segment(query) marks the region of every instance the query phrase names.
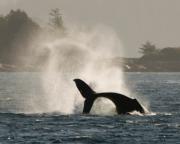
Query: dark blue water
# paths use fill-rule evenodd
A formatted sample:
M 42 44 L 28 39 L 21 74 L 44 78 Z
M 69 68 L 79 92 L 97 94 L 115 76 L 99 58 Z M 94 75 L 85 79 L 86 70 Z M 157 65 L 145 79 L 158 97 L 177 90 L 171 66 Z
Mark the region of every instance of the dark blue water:
M 137 115 L 115 115 L 111 116 L 91 115 L 71 114 L 73 115 L 62 115 L 58 113 L 34 114 L 30 114 L 16 113 L 31 104 L 25 100 L 25 93 L 31 93 L 33 97 L 39 89 L 38 78 L 40 77 L 35 73 L 0 73 L 0 143 L 4 144 L 15 143 L 21 144 L 28 143 L 40 144 L 61 143 L 75 144 L 90 143 L 107 143 L 136 144 L 134 143 L 143 144 L 153 143 L 160 144 L 169 144 L 180 143 L 180 73 L 126 73 L 126 84 L 140 97 L 148 100 L 150 110 L 153 114 L 141 116 Z M 38 93 L 38 95 L 43 95 L 43 93 Z

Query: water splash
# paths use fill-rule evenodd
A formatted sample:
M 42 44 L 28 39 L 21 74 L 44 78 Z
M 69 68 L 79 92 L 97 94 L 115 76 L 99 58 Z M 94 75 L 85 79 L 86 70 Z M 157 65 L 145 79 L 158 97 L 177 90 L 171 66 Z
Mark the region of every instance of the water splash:
M 43 67 L 42 79 L 42 83 L 44 88 L 45 93 L 44 100 L 46 104 L 46 109 L 45 107 L 44 112 L 52 112 L 56 111 L 65 114 L 70 114 L 75 112 L 77 107 L 82 110 L 83 99 L 80 95 L 73 82 L 73 78 L 80 78 L 84 80 L 91 85 L 91 87 L 99 92 L 102 91 L 109 91 L 120 92 L 125 94 L 129 94 L 128 90 L 124 84 L 123 75 L 121 68 L 116 66 L 112 61 L 112 58 L 122 55 L 122 45 L 118 37 L 114 31 L 109 28 L 103 26 L 99 26 L 93 29 L 85 29 L 81 30 L 77 29 L 69 30 L 67 35 L 64 37 L 52 39 L 50 41 L 42 42 L 40 51 L 38 52 L 48 51 L 48 60 Z M 113 107 L 111 102 L 104 101 L 109 107 Z M 100 108 L 96 108 L 97 111 Z

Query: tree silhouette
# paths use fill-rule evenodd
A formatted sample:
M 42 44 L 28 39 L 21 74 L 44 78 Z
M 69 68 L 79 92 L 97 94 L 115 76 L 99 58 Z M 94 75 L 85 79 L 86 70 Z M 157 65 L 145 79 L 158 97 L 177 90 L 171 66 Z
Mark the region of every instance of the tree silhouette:
M 50 18 L 50 25 L 54 30 L 59 32 L 63 32 L 65 29 L 63 22 L 62 16 L 60 12 L 60 9 L 56 8 L 57 9 L 52 9 L 50 13 L 49 12 Z
M 157 50 L 155 45 L 151 44 L 148 40 L 145 44 L 144 43 L 140 49 L 140 53 L 144 54 L 142 55 L 145 56 L 155 54 L 156 54 L 158 50 Z

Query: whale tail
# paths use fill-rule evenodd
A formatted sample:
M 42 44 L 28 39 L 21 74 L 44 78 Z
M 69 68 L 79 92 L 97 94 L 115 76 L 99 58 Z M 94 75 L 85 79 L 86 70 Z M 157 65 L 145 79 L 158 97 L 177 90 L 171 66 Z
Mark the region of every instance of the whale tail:
M 84 104 L 83 113 L 85 114 L 89 113 L 92 107 L 94 101 L 97 97 L 95 94 L 97 93 L 91 89 L 90 86 L 89 86 L 83 81 L 79 79 L 74 79 L 74 81 L 77 87 L 81 94 L 85 99 Z
M 84 113 L 86 114 L 90 112 L 91 109 L 96 98 L 100 97 L 104 97 L 109 99 L 115 104 L 116 108 L 118 114 L 126 114 L 135 110 L 141 112 L 141 113 L 145 113 L 144 109 L 143 108 L 140 104 L 136 99 L 133 99 L 121 94 L 109 92 L 99 93 L 97 93 L 90 88 L 85 82 L 79 79 L 74 79 L 76 85 L 82 96 L 85 98 L 83 112 Z

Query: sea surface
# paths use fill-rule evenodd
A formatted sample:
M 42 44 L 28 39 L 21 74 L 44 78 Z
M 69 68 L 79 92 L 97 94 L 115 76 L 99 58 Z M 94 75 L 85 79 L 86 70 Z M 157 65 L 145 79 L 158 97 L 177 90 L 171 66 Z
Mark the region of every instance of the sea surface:
M 125 82 L 138 98 L 146 102 L 148 106 L 149 114 L 143 115 L 136 114 L 130 115 L 95 115 L 91 114 L 87 115 L 77 114 L 71 114 L 65 115 L 57 112 L 53 113 L 24 113 L 30 105 L 32 105 L 34 101 L 28 100 L 27 102 L 27 97 L 33 96 L 42 95 L 44 94 L 39 91 L 41 90 L 40 83 L 40 74 L 36 73 L 0 73 L 0 144 L 49 144 L 53 143 L 74 144 L 85 144 L 83 143 L 92 144 L 96 143 L 109 144 L 162 144 L 180 144 L 180 73 L 125 73 Z M 37 98 L 36 103 L 41 100 Z

